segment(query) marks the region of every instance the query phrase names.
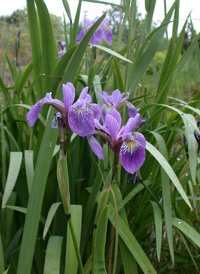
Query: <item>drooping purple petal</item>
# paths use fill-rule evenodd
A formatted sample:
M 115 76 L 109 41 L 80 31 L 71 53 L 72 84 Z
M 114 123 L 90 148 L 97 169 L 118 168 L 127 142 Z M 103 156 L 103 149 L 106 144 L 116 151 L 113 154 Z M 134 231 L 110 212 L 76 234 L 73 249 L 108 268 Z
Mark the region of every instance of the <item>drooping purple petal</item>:
M 67 112 L 69 108 L 72 104 L 75 98 L 75 89 L 72 83 L 68 82 L 67 81 L 67 85 L 63 84 L 62 88 L 63 90 L 63 98 L 64 104 L 66 111 Z
M 127 104 L 129 117 L 134 118 L 138 112 L 135 106 L 130 103 Z
M 88 108 L 82 109 L 76 109 L 72 107 L 69 108 L 68 117 L 68 122 L 70 127 L 73 132 L 82 137 L 89 136 L 87 135 L 92 135 L 95 131 L 94 119 L 94 115 L 92 110 Z
M 135 132 L 137 133 L 134 133 L 132 141 L 131 139 L 123 142 L 120 149 L 120 154 L 119 154 L 121 161 L 122 165 L 126 171 L 132 174 L 136 172 L 143 164 L 145 159 L 145 153 L 146 141 L 144 137 L 141 133 Z
M 139 113 L 133 118 L 129 118 L 125 126 L 122 127 L 119 133 L 119 136 L 122 136 L 126 134 L 127 133 L 132 132 L 136 125 L 137 125 L 140 115 Z
M 104 158 L 104 154 L 103 149 L 99 143 L 93 135 L 89 136 L 87 136 L 88 141 L 91 148 L 94 154 L 101 160 L 105 159 Z
M 110 46 L 112 44 L 112 40 L 113 36 L 111 29 L 107 28 L 106 27 L 103 31 L 103 38 Z
M 108 129 L 110 135 L 113 141 L 115 142 L 117 138 L 117 135 L 119 131 L 121 125 L 112 115 L 108 114 L 107 113 L 106 120 L 106 125 Z
M 46 104 L 52 105 L 54 107 L 61 113 L 65 111 L 64 105 L 60 100 L 56 99 L 52 99 L 51 94 L 52 93 L 47 93 L 45 97 L 41 99 L 33 106 L 32 107 L 27 114 L 27 121 L 31 127 L 32 126 L 35 124 L 35 123 L 37 119 L 43 105 Z
M 96 45 L 100 43 L 102 41 L 103 37 L 103 33 L 102 29 L 98 28 L 93 35 L 90 41 L 90 44 L 92 44 Z

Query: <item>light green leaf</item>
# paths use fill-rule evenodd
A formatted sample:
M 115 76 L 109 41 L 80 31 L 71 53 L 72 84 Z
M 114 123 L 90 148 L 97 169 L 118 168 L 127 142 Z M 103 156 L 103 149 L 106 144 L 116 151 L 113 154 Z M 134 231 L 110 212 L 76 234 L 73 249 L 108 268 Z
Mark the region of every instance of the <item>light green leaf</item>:
M 92 45 L 90 46 L 95 47 L 104 51 L 114 56 L 115 57 L 127 62 L 132 63 L 132 61 L 128 59 L 114 51 L 110 49 L 103 46 L 97 45 Z
M 200 248 L 200 233 L 199 233 L 191 226 L 184 221 L 178 218 L 173 218 L 173 225 L 181 231 L 189 238 Z
M 151 202 L 153 208 L 155 221 L 156 237 L 156 249 L 158 261 L 160 262 L 161 249 L 162 233 L 162 212 L 160 208 L 157 204 L 156 202 L 152 201 Z
M 2 204 L 2 208 L 4 208 L 15 186 L 20 169 L 22 160 L 22 152 L 11 152 L 10 155 L 10 160 L 8 174 L 5 188 L 3 196 Z
M 53 203 L 51 206 L 46 219 L 45 226 L 43 232 L 43 239 L 45 238 L 49 228 L 54 217 L 59 206 L 60 206 L 61 202 L 56 202 L 58 203 Z
M 93 253 L 94 259 L 94 273 L 102 273 L 106 274 L 107 273 L 105 263 L 105 247 L 107 231 L 108 215 L 108 206 L 106 206 L 102 212 L 101 214 L 97 228 L 94 228 L 94 230 L 96 230 L 95 244 L 94 249 L 94 255 Z
M 62 245 L 63 237 L 59 236 L 51 236 L 49 239 L 46 252 L 44 270 L 44 274 L 59 274 L 60 272 L 61 251 Z
M 26 175 L 28 187 L 29 194 L 30 194 L 32 182 L 34 174 L 33 156 L 33 151 L 31 150 L 26 150 L 24 155 L 25 159 L 25 165 Z
M 76 254 L 72 237 L 69 225 L 67 227 L 67 243 L 66 250 L 65 269 L 65 274 L 72 274 L 77 273 L 78 267 L 78 263 Z M 82 226 L 82 206 L 80 205 L 71 205 L 71 219 L 73 227 L 75 233 L 78 246 L 79 247 L 80 247 L 80 243 Z

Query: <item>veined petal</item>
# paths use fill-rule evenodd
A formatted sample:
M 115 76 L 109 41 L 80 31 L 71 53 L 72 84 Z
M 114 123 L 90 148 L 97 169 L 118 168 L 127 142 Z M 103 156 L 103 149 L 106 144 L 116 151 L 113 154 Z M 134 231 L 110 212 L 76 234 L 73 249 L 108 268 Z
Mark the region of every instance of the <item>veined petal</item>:
M 92 110 L 88 108 L 84 109 L 75 109 L 71 107 L 69 109 L 68 115 L 68 119 L 69 125 L 72 131 L 78 135 L 84 137 L 90 135 L 92 135 L 95 131 L 94 119 L 94 115 Z
M 72 104 L 75 98 L 75 89 L 72 83 L 68 82 L 67 82 L 66 86 L 64 83 L 62 87 L 63 91 L 63 97 L 64 105 L 67 112 L 69 108 Z
M 112 44 L 112 40 L 113 36 L 112 32 L 109 28 L 105 28 L 103 31 L 103 38 L 110 46 Z
M 98 44 L 102 41 L 103 37 L 103 33 L 102 29 L 98 28 L 95 32 L 90 41 L 90 44 L 94 44 L 94 45 Z
M 146 141 L 143 135 L 142 134 L 137 132 L 138 133 L 134 133 L 133 138 L 133 140 L 130 140 L 132 139 L 123 142 L 120 149 L 120 154 L 119 154 L 121 161 L 122 165 L 126 171 L 132 174 L 136 172 L 143 164 L 145 159 L 145 153 Z
M 121 135 L 123 139 L 123 135 L 128 134 L 126 133 L 132 132 L 136 125 L 137 125 L 140 115 L 139 113 L 133 118 L 129 118 L 125 126 L 122 127 L 119 133 L 119 138 Z
M 117 135 L 119 131 L 121 125 L 117 120 L 116 118 L 109 114 L 107 114 L 106 119 L 106 125 L 108 129 L 110 135 L 113 141 L 115 141 L 117 139 Z
M 33 106 L 32 107 L 27 114 L 26 119 L 27 117 L 27 121 L 31 127 L 32 126 L 35 124 L 35 123 L 37 119 L 43 105 L 46 104 L 52 105 L 54 107 L 60 112 L 65 112 L 64 104 L 59 100 L 57 99 L 52 99 L 51 94 L 52 93 L 47 93 L 45 97 L 41 99 Z
M 89 136 L 87 136 L 88 141 L 91 148 L 94 154 L 101 160 L 105 159 L 104 158 L 104 154 L 103 149 L 99 143 L 93 135 Z

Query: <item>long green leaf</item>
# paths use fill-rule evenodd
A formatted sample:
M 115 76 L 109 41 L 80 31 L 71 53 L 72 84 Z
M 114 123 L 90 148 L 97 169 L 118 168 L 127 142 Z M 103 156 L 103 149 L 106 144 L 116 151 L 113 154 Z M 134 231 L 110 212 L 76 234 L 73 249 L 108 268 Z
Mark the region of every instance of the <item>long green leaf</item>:
M 10 155 L 10 160 L 8 174 L 5 188 L 2 203 L 2 208 L 4 208 L 13 190 L 17 180 L 17 178 L 19 174 L 20 169 L 22 160 L 22 152 L 11 152 Z
M 96 238 L 94 252 L 94 273 L 102 273 L 106 274 L 105 257 L 105 247 L 107 231 L 108 215 L 108 206 L 106 206 L 102 212 L 97 228 L 93 228 L 97 230 L 96 233 Z
M 36 10 L 34 1 L 27 0 L 27 7 L 28 17 L 30 36 L 31 44 L 32 56 L 33 64 L 34 78 L 37 78 L 40 74 L 42 70 L 42 66 L 41 61 L 42 60 L 41 43 L 39 32 Z M 42 89 L 43 91 L 42 81 L 40 77 L 36 82 L 35 85 L 40 98 L 42 97 Z
M 61 251 L 61 250 L 63 238 L 64 237 L 58 236 L 51 236 L 49 239 L 46 252 L 44 270 L 43 274 L 59 274 L 60 272 Z
M 27 182 L 28 186 L 29 194 L 30 194 L 32 184 L 34 173 L 33 156 L 33 151 L 31 150 L 26 150 L 24 155 L 25 161 L 25 166 Z
M 43 239 L 45 238 L 49 228 L 52 222 L 53 218 L 54 217 L 56 212 L 58 208 L 61 204 L 61 202 L 56 202 L 58 203 L 53 203 L 51 206 L 47 216 L 44 229 L 43 234 Z
M 156 274 L 156 272 L 150 261 L 143 250 L 138 242 L 132 233 L 129 228 L 124 222 L 120 216 L 118 216 L 118 223 L 119 235 L 131 253 L 134 257 L 137 262 L 145 274 Z M 115 210 L 111 203 L 109 206 L 109 219 L 111 222 L 114 227 L 115 225 Z
M 174 171 L 172 168 L 161 153 L 152 145 L 148 142 L 147 143 L 146 148 L 159 163 L 165 171 L 177 189 L 179 193 L 187 204 L 192 210 L 192 207 L 187 196 Z
M 67 242 L 66 249 L 65 268 L 65 274 L 72 274 L 77 273 L 78 267 L 78 263 L 75 250 L 73 241 L 70 229 L 68 224 L 67 231 Z M 71 205 L 71 217 L 73 228 L 75 233 L 78 246 L 80 247 L 80 243 L 82 226 L 82 206 L 80 205 Z
M 156 249 L 158 261 L 160 261 L 161 251 L 162 235 L 162 213 L 159 207 L 156 202 L 152 201 L 151 202 L 153 208 L 155 221 L 156 237 Z

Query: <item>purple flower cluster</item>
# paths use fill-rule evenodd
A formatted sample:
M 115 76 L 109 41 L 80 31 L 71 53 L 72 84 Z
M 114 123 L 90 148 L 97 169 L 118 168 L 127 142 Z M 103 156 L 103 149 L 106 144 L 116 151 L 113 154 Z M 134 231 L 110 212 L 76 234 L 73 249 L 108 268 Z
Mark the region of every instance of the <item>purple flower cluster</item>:
M 75 89 L 72 83 L 68 82 L 65 86 L 63 83 L 63 102 L 57 99 L 52 99 L 51 93 L 47 93 L 45 97 L 38 101 L 29 111 L 27 115 L 27 120 L 30 126 L 34 125 L 41 109 L 44 104 L 49 104 L 59 111 L 52 123 L 52 127 L 56 127 L 57 118 L 62 118 L 63 123 L 73 131 L 73 132 L 82 137 L 87 137 L 90 146 L 94 154 L 100 159 L 104 159 L 103 149 L 98 141 L 93 135 L 98 135 L 108 142 L 115 155 L 120 158 L 122 165 L 126 171 L 133 174 L 141 167 L 145 159 L 145 154 L 146 140 L 142 134 L 133 130 L 139 128 L 143 122 L 143 119 L 140 119 L 140 115 L 132 104 L 128 103 L 127 105 L 129 110 L 129 118 L 125 126 L 121 126 L 121 116 L 118 110 L 117 110 L 121 103 L 125 103 L 129 96 L 129 94 L 126 95 L 118 90 L 113 91 L 112 95 L 108 95 L 106 91 L 99 94 L 103 101 L 99 105 L 97 104 L 91 103 L 91 97 L 88 93 L 88 87 L 84 88 L 76 102 L 74 104 L 75 94 Z
M 95 32 L 90 41 L 90 44 L 95 44 L 93 45 L 99 44 L 102 40 L 103 38 L 110 46 L 112 43 L 112 32 L 110 28 L 107 25 L 109 21 L 108 18 L 104 18 L 104 19 L 100 25 Z M 85 35 L 89 29 L 99 18 L 100 17 L 95 17 L 95 19 L 93 20 L 89 20 L 88 18 L 84 18 L 84 24 L 86 25 L 83 29 L 79 34 L 76 40 L 77 43 L 81 43 L 80 42 Z

